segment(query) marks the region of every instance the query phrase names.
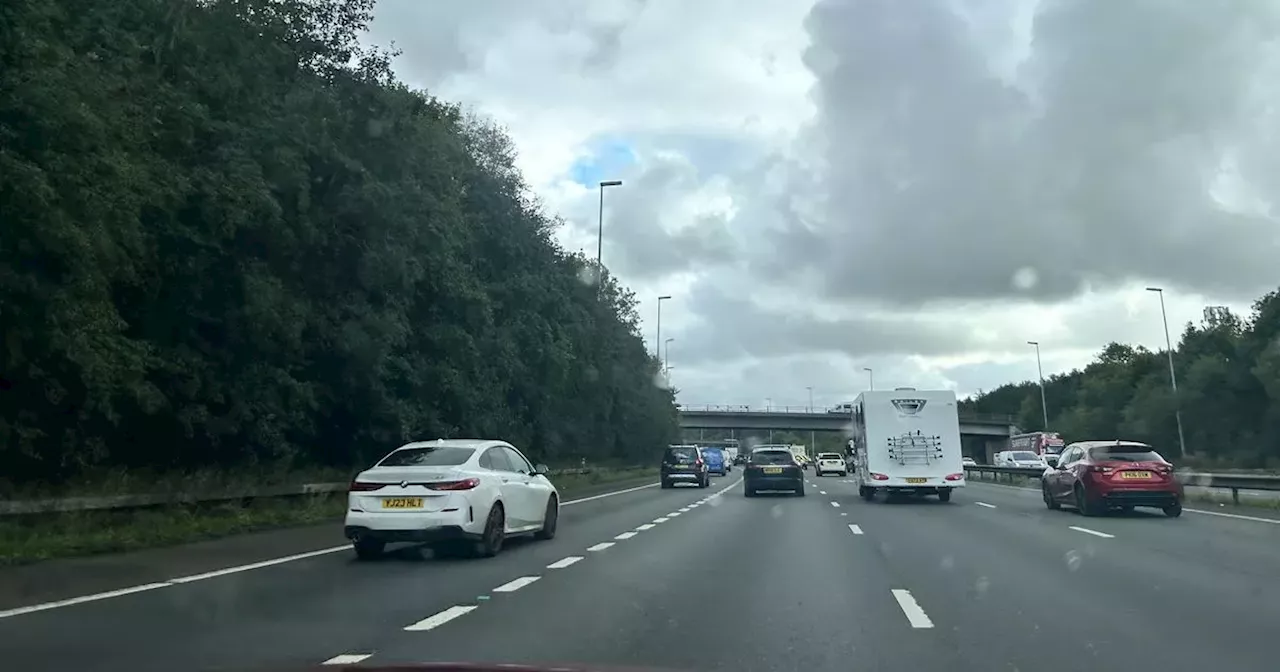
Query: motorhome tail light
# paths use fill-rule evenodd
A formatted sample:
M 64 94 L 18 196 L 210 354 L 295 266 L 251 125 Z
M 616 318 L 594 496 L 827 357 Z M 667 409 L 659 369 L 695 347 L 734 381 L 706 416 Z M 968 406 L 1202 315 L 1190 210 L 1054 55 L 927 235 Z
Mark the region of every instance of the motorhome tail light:
M 874 480 L 881 481 L 888 480 L 889 477 L 887 475 L 879 473 L 872 473 L 870 477 Z
M 386 486 L 386 484 L 378 483 L 362 482 L 354 479 L 349 486 L 349 492 L 366 492 L 378 490 Z
M 965 476 L 963 473 L 954 473 L 946 476 L 944 480 L 951 481 L 956 481 L 963 480 Z
M 460 480 L 439 482 L 426 484 L 427 487 L 433 490 L 444 491 L 451 491 L 468 490 L 473 489 L 479 485 L 480 479 L 472 477 Z

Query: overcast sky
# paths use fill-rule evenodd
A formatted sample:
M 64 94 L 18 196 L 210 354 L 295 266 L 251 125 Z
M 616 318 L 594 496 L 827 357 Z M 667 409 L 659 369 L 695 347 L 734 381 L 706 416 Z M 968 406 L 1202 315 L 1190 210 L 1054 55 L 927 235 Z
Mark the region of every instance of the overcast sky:
M 1173 338 L 1209 304 L 1241 309 L 1280 283 L 1280 234 L 1266 197 L 1280 188 L 1279 8 L 1262 0 L 515 0 L 380 0 L 369 40 L 403 50 L 395 68 L 405 83 L 472 106 L 508 128 L 520 150 L 520 168 L 548 209 L 568 222 L 559 235 L 566 249 L 595 252 L 599 180 L 623 180 L 605 196 L 604 263 L 638 294 L 648 344 L 656 342 L 657 297 L 663 294 L 662 337 L 670 342 L 671 376 L 683 403 L 806 405 L 811 386 L 815 405 L 834 405 L 866 389 L 870 367 L 877 386 L 951 387 L 962 395 L 1037 375 L 1030 340 L 1040 340 L 1046 375 L 1084 365 L 1111 339 L 1163 349 L 1159 300 L 1143 287 L 1164 286 Z

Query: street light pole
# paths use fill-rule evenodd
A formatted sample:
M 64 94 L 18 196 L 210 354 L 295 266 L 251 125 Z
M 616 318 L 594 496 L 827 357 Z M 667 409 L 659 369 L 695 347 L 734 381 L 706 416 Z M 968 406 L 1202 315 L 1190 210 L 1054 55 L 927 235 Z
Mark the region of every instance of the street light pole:
M 867 366 L 862 369 L 869 374 L 869 389 L 874 392 L 874 377 L 873 370 Z
M 1179 440 L 1180 455 L 1185 459 L 1186 455 L 1186 448 L 1180 410 L 1180 402 L 1176 380 L 1176 376 L 1172 354 L 1172 349 L 1167 320 L 1167 316 L 1162 288 L 1148 286 L 1147 291 L 1156 292 L 1159 297 L 1166 340 L 1167 355 L 1172 389 L 1175 399 L 1175 415 Z
M 602 291 L 603 285 L 602 247 L 604 192 L 607 187 L 621 186 L 622 181 L 618 180 L 610 180 L 599 182 L 599 203 L 598 226 L 597 263 L 597 280 L 599 291 Z
M 664 370 L 669 370 L 669 343 L 676 339 L 672 338 L 667 338 L 664 342 L 664 347 L 663 366 Z
M 1038 372 L 1039 376 L 1039 381 L 1040 393 L 1042 401 L 1043 425 L 1043 430 L 1048 431 L 1049 427 L 1047 410 L 1047 406 L 1040 352 L 1040 344 L 1035 341 L 1027 341 L 1028 344 L 1034 346 L 1036 354 Z
M 809 397 L 809 401 L 808 410 L 811 414 L 813 411 L 813 390 L 812 386 L 807 386 L 806 388 L 808 392 Z
M 655 340 L 655 358 L 658 354 L 657 349 L 662 342 L 661 337 L 661 325 L 662 303 L 663 301 L 673 298 L 669 295 L 665 295 L 657 297 L 657 334 Z

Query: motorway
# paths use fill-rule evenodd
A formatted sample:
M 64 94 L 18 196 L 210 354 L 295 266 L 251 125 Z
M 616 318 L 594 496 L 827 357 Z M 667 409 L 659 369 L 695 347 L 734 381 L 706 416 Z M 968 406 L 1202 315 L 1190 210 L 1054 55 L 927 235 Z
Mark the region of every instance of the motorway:
M 809 476 L 808 495 L 744 498 L 737 471 L 707 489 L 647 487 L 566 505 L 555 541 L 512 543 L 499 557 L 485 560 L 437 560 L 412 548 L 376 562 L 356 563 L 336 535 L 290 551 L 317 554 L 274 564 L 177 580 L 157 573 L 152 588 L 83 603 L 26 610 L 0 603 L 0 646 L 7 670 L 44 671 L 296 670 L 347 662 L 368 666 L 427 661 L 470 661 L 697 670 L 1203 670 L 1220 666 L 1236 670 L 1276 670 L 1275 635 L 1280 632 L 1280 517 L 1265 511 L 1219 507 L 1169 520 L 1157 512 L 1085 518 L 1070 511 L 1047 512 L 1036 491 L 972 482 L 947 505 L 935 500 L 864 503 L 849 479 Z

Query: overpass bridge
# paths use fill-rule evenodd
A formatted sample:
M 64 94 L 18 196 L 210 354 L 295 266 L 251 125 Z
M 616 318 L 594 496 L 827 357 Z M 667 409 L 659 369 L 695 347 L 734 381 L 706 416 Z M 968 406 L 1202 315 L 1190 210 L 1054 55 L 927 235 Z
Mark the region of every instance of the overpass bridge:
M 753 407 L 738 405 L 680 405 L 680 427 L 686 430 L 750 430 L 848 432 L 851 420 L 848 412 L 837 412 L 833 409 L 818 409 L 790 406 Z M 961 413 L 959 417 L 961 439 L 971 448 L 966 448 L 966 453 L 978 457 L 989 457 L 997 451 L 1007 449 L 1007 438 L 1021 431 L 1014 424 L 1014 417 L 1009 415 Z

